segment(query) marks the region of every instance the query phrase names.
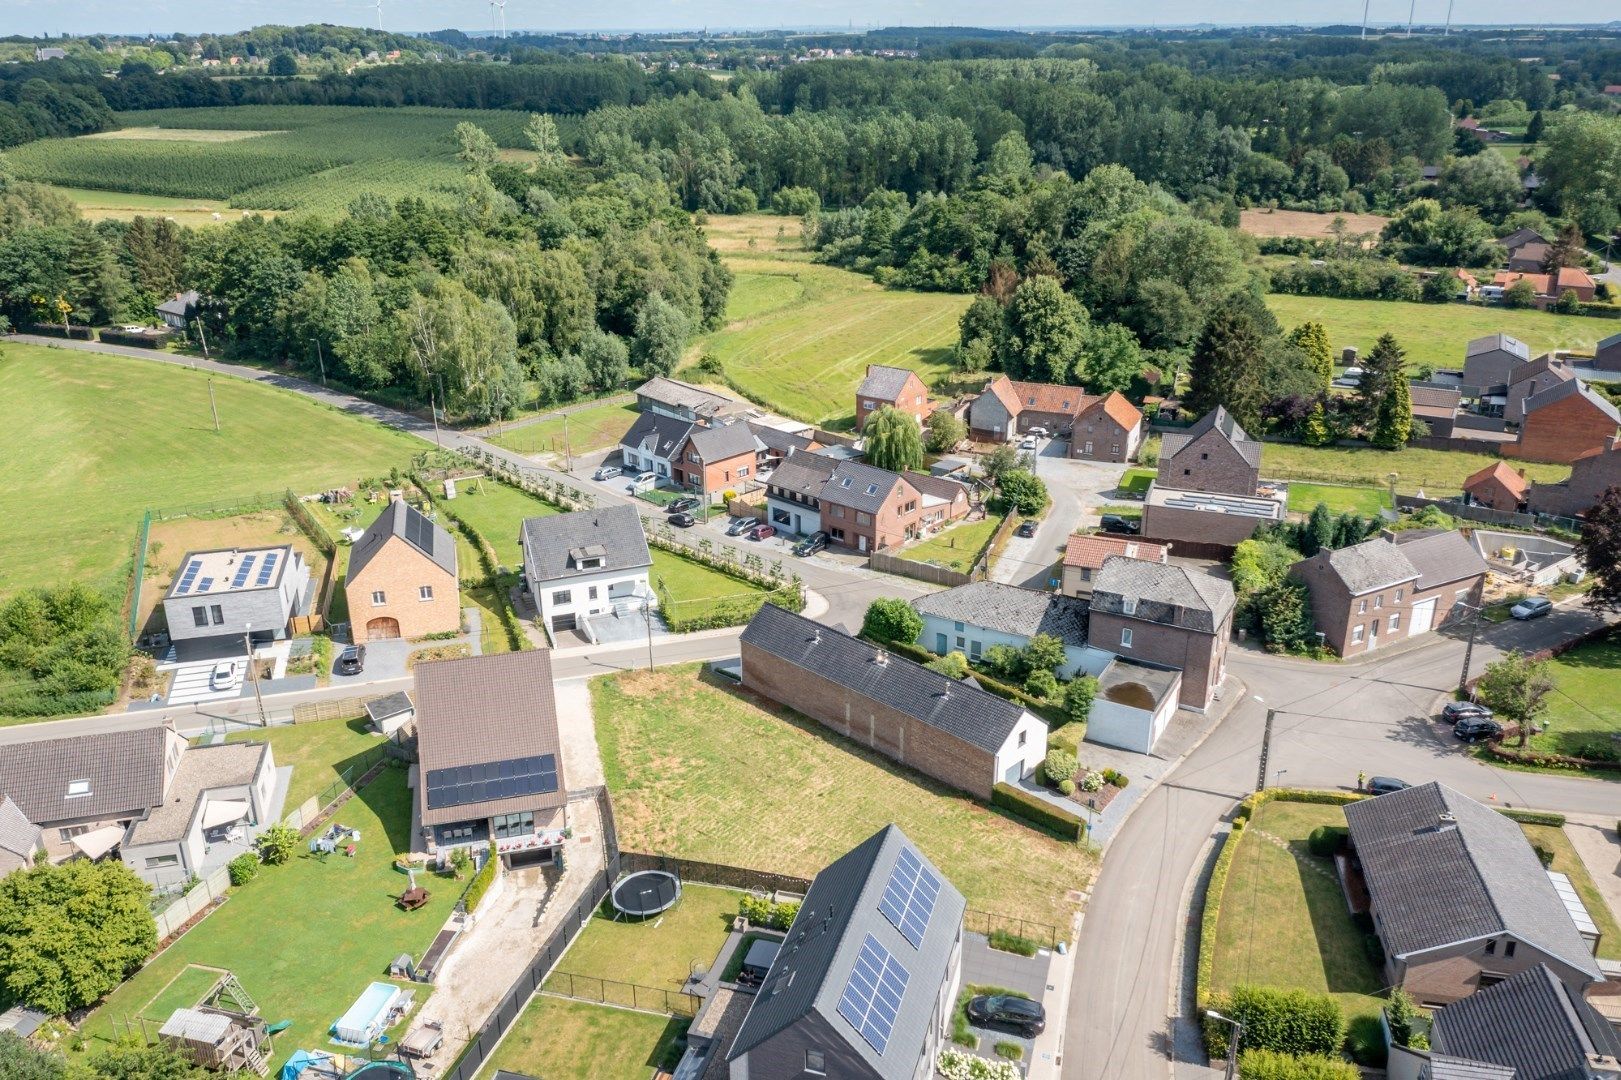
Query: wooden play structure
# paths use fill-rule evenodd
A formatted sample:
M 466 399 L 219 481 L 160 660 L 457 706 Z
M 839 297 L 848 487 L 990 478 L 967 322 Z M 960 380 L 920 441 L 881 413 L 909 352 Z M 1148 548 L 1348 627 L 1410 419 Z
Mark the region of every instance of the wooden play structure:
M 268 1074 L 271 1043 L 266 1022 L 258 1013 L 258 1008 L 232 973 L 226 971 L 196 1007 L 175 1009 L 158 1033 L 163 1041 L 186 1052 L 197 1065 L 221 1072 L 251 1071 L 261 1076 Z

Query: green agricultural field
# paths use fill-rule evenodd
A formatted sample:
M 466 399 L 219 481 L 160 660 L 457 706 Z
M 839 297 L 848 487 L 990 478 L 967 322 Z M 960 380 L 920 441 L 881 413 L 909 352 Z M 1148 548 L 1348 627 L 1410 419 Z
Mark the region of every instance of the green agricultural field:
M 1467 476 L 1500 460 L 1492 455 L 1409 448 L 1394 453 L 1369 447 L 1307 447 L 1302 445 L 1268 442 L 1263 444 L 1261 469 L 1263 477 L 1343 485 L 1359 485 L 1389 489 L 1389 473 L 1397 473 L 1396 490 L 1406 495 L 1421 490 L 1428 496 L 1458 495 Z M 1553 483 L 1569 477 L 1569 466 L 1515 461 L 1515 468 L 1524 468 L 1532 482 Z
M 968 296 L 886 289 L 862 275 L 836 268 L 786 261 L 756 261 L 744 258 L 736 261 L 737 276 L 727 326 L 701 340 L 689 356 L 694 359 L 708 352 L 718 358 L 733 389 L 774 411 L 809 422 L 848 427 L 854 422 L 854 394 L 870 363 L 913 368 L 931 387 L 950 373 L 949 352 L 958 335 L 958 319 L 970 300 Z
M 1324 323 L 1336 358 L 1345 346 L 1356 346 L 1365 357 L 1381 334 L 1391 332 L 1404 349 L 1409 366 L 1427 364 L 1437 368 L 1461 368 L 1468 340 L 1502 331 L 1527 343 L 1533 355 L 1555 349 L 1592 350 L 1598 340 L 1616 331 L 1618 324 L 1609 320 L 1476 305 L 1407 303 L 1269 294 L 1265 302 L 1286 329 L 1309 320 Z
M 317 491 L 407 465 L 422 446 L 417 440 L 281 390 L 232 378 L 212 378 L 223 433 L 216 434 L 210 417 L 207 376 L 181 367 L 147 360 L 34 346 L 0 345 L 0 431 L 28 434 L 11 440 L 4 456 L 8 481 L 0 496 L 0 593 L 73 579 L 106 585 L 126 570 L 144 508 L 223 503 L 238 497 L 284 490 Z
M 963 892 L 972 908 L 1066 928 L 1074 912 L 1073 891 L 1086 889 L 1096 869 L 1096 857 L 1083 847 L 1054 838 L 842 738 L 817 723 L 703 674 L 699 665 L 608 675 L 591 682 L 597 734 L 621 843 L 627 849 L 764 869 L 808 878 L 887 823 L 897 823 Z M 766 809 L 761 795 L 793 792 L 793 812 Z
M 356 856 L 316 858 L 301 850 L 287 865 L 262 868 L 259 875 L 111 994 L 82 1026 L 90 1051 L 117 1034 L 123 1023 L 173 999 L 176 976 L 184 976 L 186 991 L 202 980 L 188 973 L 198 966 L 231 969 L 271 1023 L 285 1019 L 294 1021 L 286 1034 L 276 1039 L 272 1065 L 283 1063 L 296 1048 L 329 1049 L 327 1031 L 372 981 L 382 979 L 390 960 L 405 951 L 420 959 L 449 913 L 460 890 L 455 882 L 430 876 L 424 881 L 433 896 L 425 907 L 407 914 L 392 902 L 406 887 L 407 877 L 393 867 L 394 856 L 410 849 L 410 795 L 404 769 L 388 769 L 344 805 L 343 821 L 362 832 Z M 429 997 L 432 988 L 416 988 L 418 1008 Z M 397 1039 L 410 1019 L 389 1033 Z
M 411 194 L 445 203 L 462 174 L 455 160 L 454 126 L 464 120 L 480 125 L 502 147 L 523 147 L 526 114 L 514 111 L 417 108 L 384 109 L 316 106 L 246 106 L 231 108 L 177 109 L 118 114 L 124 130 L 77 138 L 42 140 L 8 151 L 8 163 L 20 178 L 71 186 L 91 183 L 118 191 L 191 200 L 227 200 L 235 208 L 341 213 L 357 195 L 368 191 L 393 200 Z
M 111 220 L 126 221 L 138 216 L 159 216 L 172 219 L 180 225 L 198 226 L 229 222 L 242 218 L 244 211 L 230 209 L 225 200 L 190 199 L 97 190 L 84 188 L 54 186 L 55 190 L 72 200 L 86 218 L 92 221 Z

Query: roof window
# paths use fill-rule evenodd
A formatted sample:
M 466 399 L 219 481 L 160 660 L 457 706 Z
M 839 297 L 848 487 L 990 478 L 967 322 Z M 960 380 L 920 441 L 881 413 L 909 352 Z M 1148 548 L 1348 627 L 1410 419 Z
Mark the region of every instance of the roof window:
M 66 797 L 70 798 L 87 797 L 91 795 L 91 782 L 87 779 L 69 781 Z

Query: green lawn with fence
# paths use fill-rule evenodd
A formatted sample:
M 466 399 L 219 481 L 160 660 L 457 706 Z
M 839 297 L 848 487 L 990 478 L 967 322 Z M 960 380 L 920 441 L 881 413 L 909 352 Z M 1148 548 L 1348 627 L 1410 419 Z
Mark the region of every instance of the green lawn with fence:
M 1621 674 L 1621 638 L 1613 635 L 1572 648 L 1549 663 L 1555 689 L 1548 699 L 1548 707 L 1540 720 L 1546 729 L 1530 737 L 1530 746 L 1536 750 L 1578 756 L 1591 756 L 1594 750 L 1614 755 L 1621 752 L 1621 694 L 1616 693 L 1617 681 Z
M 1390 508 L 1391 503 L 1388 489 L 1302 482 L 1290 482 L 1287 505 L 1289 511 L 1309 513 L 1320 503 L 1336 514 L 1350 512 L 1369 517 L 1377 517 L 1382 509 Z
M 657 1071 L 672 1072 L 683 1053 L 682 1041 L 690 1020 L 575 1001 L 539 993 L 530 1002 L 479 1074 L 481 1080 L 488 1080 L 501 1070 L 556 1080 L 645 1080 Z
M 362 707 L 357 718 L 324 720 L 306 723 L 236 731 L 227 736 L 227 742 L 264 742 L 270 744 L 277 767 L 292 765 L 293 771 L 283 813 L 290 813 L 309 799 L 331 788 L 340 781 L 358 779 L 359 766 L 373 760 L 386 739 L 371 732 Z
M 1459 494 L 1467 476 L 1502 459 L 1493 455 L 1409 447 L 1398 451 L 1387 451 L 1367 446 L 1308 447 L 1300 444 L 1267 442 L 1262 445 L 1261 476 L 1271 478 L 1334 485 L 1361 485 L 1388 490 L 1390 473 L 1397 473 L 1396 492 L 1409 495 L 1421 491 L 1434 498 Z M 1554 483 L 1567 479 L 1570 466 L 1514 461 L 1515 468 L 1524 468 L 1531 482 Z
M 960 523 L 930 537 L 902 548 L 898 553 L 902 557 L 964 573 L 970 572 L 1003 520 L 1003 515 L 988 514 L 983 520 Z

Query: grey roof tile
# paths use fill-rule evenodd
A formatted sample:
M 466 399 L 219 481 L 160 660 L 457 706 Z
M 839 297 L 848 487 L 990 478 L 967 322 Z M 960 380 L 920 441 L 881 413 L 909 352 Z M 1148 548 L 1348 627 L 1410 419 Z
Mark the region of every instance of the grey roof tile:
M 244 786 L 252 783 L 269 748 L 267 743 L 243 742 L 189 748 L 184 752 L 162 803 L 154 808 L 147 817 L 134 823 L 127 840 L 127 845 L 141 845 L 177 840 L 187 835 L 202 793 L 225 786 Z
M 777 467 L 769 479 L 769 484 L 800 495 L 819 498 L 823 489 L 839 464 L 835 459 L 806 450 L 797 450 L 789 453 Z
M 368 718 L 376 722 L 410 711 L 415 707 L 408 692 L 400 691 L 371 700 L 366 703 Z
M 737 1059 L 814 1012 L 859 1055 L 875 1076 L 888 1080 L 911 1080 L 917 1073 L 942 986 L 949 973 L 966 906 L 961 893 L 892 823 L 819 872 L 733 1043 L 728 1059 Z M 836 1008 L 864 943 L 869 935 L 907 970 L 909 976 L 885 1051 L 877 1053 Z M 909 851 L 940 880 L 940 889 L 920 945 L 914 946 L 880 911 L 878 905 L 902 851 Z
M 915 373 L 910 369 L 881 365 L 868 365 L 867 373 L 857 392 L 858 396 L 894 401 L 900 397 L 910 377 Z
M 743 631 L 742 640 L 793 665 L 903 713 L 925 724 L 993 754 L 1005 743 L 1024 711 L 1020 706 L 971 685 L 964 684 L 862 640 L 790 612 L 773 604 L 764 605 Z
M 1432 782 L 1345 806 L 1345 814 L 1379 920 L 1386 951 L 1399 956 L 1496 934 L 1510 933 L 1598 980 L 1604 977 L 1519 825 L 1496 811 L 1438 783 Z
M 1085 600 L 988 581 L 978 581 L 933 593 L 913 601 L 913 607 L 922 614 L 961 622 L 1029 639 L 1039 633 L 1057 637 L 1069 646 L 1080 648 L 1087 644 L 1089 605 Z
M 8 796 L 0 796 L 0 850 L 8 851 L 26 859 L 41 846 L 41 829 L 30 821 L 18 805 Z
M 1499 350 L 1509 353 L 1523 360 L 1530 360 L 1530 349 L 1525 343 L 1504 333 L 1496 333 L 1471 340 L 1467 343 L 1465 353 L 1466 357 Z
M 1226 581 L 1177 564 L 1165 564 L 1112 555 L 1105 560 L 1094 578 L 1091 608 L 1095 611 L 1124 615 L 1128 600 L 1135 601 L 1135 610 L 1130 617 L 1211 633 L 1216 633 L 1233 611 L 1235 598 L 1231 585 Z
M 1594 1073 L 1590 1056 L 1621 1058 L 1621 1037 L 1579 994 L 1571 991 L 1546 965 L 1539 964 L 1437 1011 L 1432 1018 L 1432 1044 L 1437 1051 L 1448 1056 L 1512 1069 L 1513 1080 L 1585 1080 Z M 1481 1074 L 1457 1072 L 1446 1075 L 1473 1079 Z
M 652 562 L 641 520 L 634 505 L 619 505 L 524 519 L 522 527 L 528 571 L 538 583 L 547 583 L 610 570 L 632 569 L 650 566 Z M 590 568 L 578 566 L 575 554 L 589 548 L 602 548 L 603 566 Z
M 1488 566 L 1475 547 L 1462 533 L 1454 530 L 1447 530 L 1399 544 L 1399 550 L 1420 574 L 1415 589 L 1427 590 L 1443 584 L 1486 574 Z
M 720 411 L 734 404 L 734 400 L 726 396 L 688 383 L 662 376 L 656 376 L 637 387 L 634 392 L 638 398 L 645 398 L 673 408 L 686 409 L 705 415 Z
M 814 445 L 814 440 L 803 435 L 795 434 L 767 424 L 750 421 L 748 427 L 763 446 L 784 455 L 788 454 L 796 450 L 806 450 Z
M 824 485 L 820 495 L 822 501 L 870 513 L 878 511 L 897 485 L 905 482 L 900 474 L 852 460 L 838 461 L 835 470 Z
M 653 412 L 640 413 L 625 435 L 619 440 L 619 444 L 660 458 L 671 459 L 679 450 L 689 433 L 694 430 L 694 425 L 689 421 Z
M 708 465 L 740 456 L 756 454 L 761 446 L 748 424 L 742 422 L 708 427 L 695 427 L 688 434 L 689 447 Z
M 558 786 L 557 791 L 430 809 L 426 805 L 426 781 L 419 783 L 416 799 L 424 824 L 436 825 L 469 820 L 516 810 L 563 807 L 567 799 L 550 654 L 544 649 L 419 664 L 415 670 L 416 721 L 420 775 L 425 778 L 430 771 L 551 754 L 557 758 Z
M 143 812 L 164 800 L 164 759 L 167 728 L 155 726 L 139 729 L 12 743 L 0 746 L 0 794 L 10 796 L 31 822 L 42 825 L 71 818 L 108 818 Z M 69 798 L 67 792 L 70 781 L 89 780 L 90 794 Z
M 1340 549 L 1326 549 L 1311 558 L 1326 566 L 1351 594 L 1356 595 L 1389 587 L 1419 578 L 1419 570 L 1407 556 L 1412 544 L 1396 545 L 1381 537 Z
M 398 537 L 453 577 L 458 575 L 457 553 L 454 541 L 446 529 L 428 518 L 402 500 L 394 500 L 354 544 L 351 551 L 347 572 L 349 581 L 358 578 L 376 555 L 382 550 L 388 540 Z
M 1242 454 L 1252 466 L 1259 468 L 1262 448 L 1260 443 L 1251 438 L 1224 406 L 1218 406 L 1183 432 L 1167 432 L 1162 435 L 1161 461 L 1168 464 L 1175 455 L 1195 440 L 1213 430 L 1217 431 Z

